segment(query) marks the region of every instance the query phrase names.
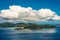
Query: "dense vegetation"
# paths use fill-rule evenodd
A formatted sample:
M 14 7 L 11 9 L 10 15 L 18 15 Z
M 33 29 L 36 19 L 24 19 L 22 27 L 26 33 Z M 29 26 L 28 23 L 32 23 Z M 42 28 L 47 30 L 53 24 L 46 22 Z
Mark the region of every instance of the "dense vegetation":
M 7 23 L 0 23 L 0 27 L 14 27 L 16 25 L 14 23 L 10 23 L 6 22 Z
M 45 24 L 41 24 L 31 23 L 19 23 L 13 24 L 15 23 L 11 23 L 5 22 L 7 23 L 2 23 L 1 22 L 0 27 L 24 27 L 24 29 L 32 29 L 32 30 L 45 28 L 56 28 L 56 26 L 54 25 Z

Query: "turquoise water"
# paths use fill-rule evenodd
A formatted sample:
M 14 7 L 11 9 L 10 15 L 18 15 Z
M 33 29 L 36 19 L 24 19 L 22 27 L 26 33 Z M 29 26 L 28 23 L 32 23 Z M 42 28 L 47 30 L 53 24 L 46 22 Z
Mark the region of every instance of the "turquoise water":
M 14 28 L 0 28 L 0 40 L 60 40 L 60 28 L 55 29 L 51 30 L 53 29 L 49 30 L 51 29 L 44 30 L 46 29 L 37 31 L 35 30 L 36 31 L 26 30 L 14 30 Z

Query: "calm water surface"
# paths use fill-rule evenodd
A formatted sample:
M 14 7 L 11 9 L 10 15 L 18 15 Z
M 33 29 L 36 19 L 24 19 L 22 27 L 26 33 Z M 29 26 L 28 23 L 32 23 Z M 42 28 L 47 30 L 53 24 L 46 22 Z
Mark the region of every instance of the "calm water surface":
M 51 30 L 53 29 L 49 30 L 50 29 L 45 30 L 33 31 L 27 30 L 23 31 L 25 30 L 14 30 L 14 28 L 0 28 L 0 40 L 60 40 L 60 28 L 58 28 Z

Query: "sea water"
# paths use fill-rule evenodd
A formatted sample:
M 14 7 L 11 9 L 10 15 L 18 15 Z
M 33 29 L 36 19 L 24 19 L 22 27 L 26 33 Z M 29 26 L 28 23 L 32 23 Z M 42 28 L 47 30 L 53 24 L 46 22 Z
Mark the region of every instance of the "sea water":
M 34 31 L 30 30 L 14 30 L 14 28 L 0 28 L 0 40 L 60 40 L 60 28 L 52 29 L 48 29 L 36 30 L 32 30 Z

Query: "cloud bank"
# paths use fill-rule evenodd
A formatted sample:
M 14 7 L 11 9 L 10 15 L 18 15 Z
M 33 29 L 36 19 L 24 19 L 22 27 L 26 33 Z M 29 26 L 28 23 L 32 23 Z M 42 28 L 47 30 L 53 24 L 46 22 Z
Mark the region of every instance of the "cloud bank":
M 20 21 L 27 22 L 32 21 L 30 22 L 36 21 L 34 22 L 39 21 L 45 21 L 56 20 L 60 20 L 60 16 L 58 16 L 55 12 L 50 9 L 44 8 L 42 8 L 38 10 L 34 10 L 30 7 L 26 7 L 28 8 L 15 5 L 11 5 L 13 6 L 9 6 L 9 9 L 3 10 L 0 11 L 0 18 L 2 18 L 6 20 L 13 21 Z

